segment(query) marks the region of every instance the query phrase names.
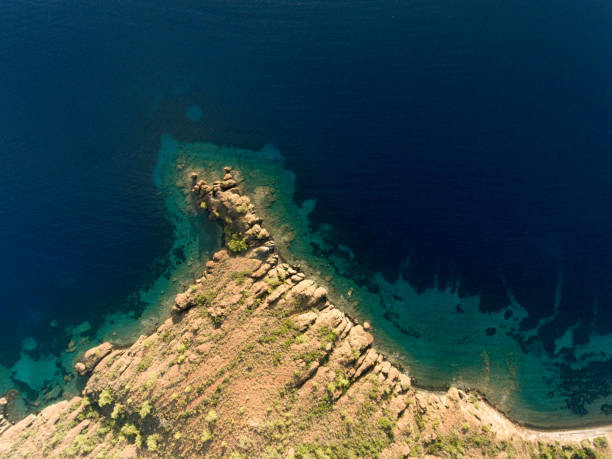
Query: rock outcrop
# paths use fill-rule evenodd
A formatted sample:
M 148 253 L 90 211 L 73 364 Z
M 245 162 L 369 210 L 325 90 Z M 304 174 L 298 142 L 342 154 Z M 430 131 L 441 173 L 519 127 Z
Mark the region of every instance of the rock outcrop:
M 76 373 L 80 376 L 85 376 L 91 372 L 99 362 L 111 352 L 113 348 L 112 343 L 105 342 L 85 352 L 83 359 L 75 363 L 74 368 Z
M 176 296 L 171 315 L 151 336 L 143 336 L 127 349 L 114 349 L 107 342 L 87 352 L 74 369 L 81 375 L 90 375 L 81 397 L 52 405 L 7 428 L 0 425 L 0 457 L 298 457 L 541 457 L 610 454 L 606 437 L 583 436 L 580 442 L 546 440 L 546 435 L 525 430 L 509 421 L 477 395 L 452 388 L 444 394 L 415 389 L 408 375 L 375 349 L 369 323 L 360 324 L 335 307 L 329 291 L 280 258 L 249 197 L 242 193 L 240 174 L 226 167 L 222 180 L 205 183 L 196 172 L 185 176 L 194 205 L 225 226 L 225 248 L 215 253 L 196 282 Z

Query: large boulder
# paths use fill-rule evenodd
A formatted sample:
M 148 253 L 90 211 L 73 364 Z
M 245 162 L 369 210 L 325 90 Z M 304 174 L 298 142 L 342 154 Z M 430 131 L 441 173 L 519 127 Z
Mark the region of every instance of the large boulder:
M 175 298 L 175 303 L 171 310 L 174 312 L 180 312 L 185 311 L 191 307 L 195 306 L 195 294 L 190 290 L 177 294 Z
M 79 376 L 84 376 L 90 373 L 102 359 L 106 356 L 112 351 L 113 347 L 109 342 L 105 342 L 96 347 L 92 348 L 85 352 L 83 359 L 77 362 L 74 366 L 75 370 Z

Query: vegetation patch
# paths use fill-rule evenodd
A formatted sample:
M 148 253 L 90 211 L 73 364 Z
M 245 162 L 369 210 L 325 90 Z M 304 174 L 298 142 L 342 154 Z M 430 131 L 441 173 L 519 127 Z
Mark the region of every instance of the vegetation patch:
M 137 367 L 137 371 L 139 372 L 143 372 L 147 370 L 150 366 L 152 363 L 152 357 L 150 356 L 145 356 L 139 363 Z
M 237 285 L 241 285 L 245 282 L 246 278 L 253 272 L 250 270 L 244 270 L 242 271 L 236 271 L 232 273 L 232 278 L 236 280 Z
M 113 398 L 110 392 L 110 390 L 106 389 L 104 389 L 104 390 L 100 392 L 98 399 L 98 404 L 101 408 L 107 405 L 109 405 L 113 403 Z
M 195 304 L 199 306 L 209 306 L 216 295 L 214 291 L 207 291 L 205 292 L 201 292 L 195 295 L 194 300 Z
M 152 411 L 152 407 L 149 401 L 147 400 L 145 401 L 144 401 L 139 411 L 139 414 L 141 418 L 142 419 L 146 418 L 151 412 Z
M 244 252 L 248 250 L 248 246 L 247 244 L 246 237 L 238 233 L 233 233 L 229 231 L 226 226 L 225 235 L 225 243 L 229 250 L 234 253 L 239 253 Z

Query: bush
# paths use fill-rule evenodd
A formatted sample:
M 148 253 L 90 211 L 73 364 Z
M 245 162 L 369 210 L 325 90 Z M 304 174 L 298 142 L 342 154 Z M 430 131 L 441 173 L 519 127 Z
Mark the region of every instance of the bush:
M 152 452 L 153 452 L 157 451 L 158 447 L 158 442 L 160 438 L 159 434 L 154 434 L 147 437 L 146 442 L 147 449 Z
M 593 439 L 593 443 L 596 448 L 601 449 L 607 449 L 608 447 L 608 442 L 606 438 L 604 437 L 597 437 Z
M 379 417 L 378 423 L 382 430 L 391 438 L 393 437 L 393 430 L 395 426 L 394 422 L 392 421 L 388 418 L 384 416 L 383 415 L 380 419 Z
M 126 437 L 130 438 L 139 435 L 139 432 L 137 428 L 134 424 L 125 424 L 121 429 L 121 434 Z
M 199 293 L 194 297 L 194 301 L 196 305 L 201 306 L 207 306 L 211 304 L 213 297 L 214 299 L 215 293 L 210 291 L 209 292 Z
M 242 285 L 244 282 L 246 277 L 250 275 L 252 271 L 250 270 L 245 270 L 243 271 L 237 271 L 232 274 L 232 278 L 236 279 L 237 286 L 238 285 Z
M 246 240 L 246 237 L 240 237 L 240 235 L 236 233 L 226 233 L 226 245 L 230 251 L 234 253 L 238 253 L 246 251 L 248 247 Z
M 214 424 L 218 420 L 218 416 L 215 410 L 213 409 L 211 409 L 208 413 L 205 419 L 206 422 L 209 423 Z
M 137 371 L 139 372 L 143 372 L 147 370 L 150 366 L 152 362 L 152 357 L 150 356 L 145 356 L 139 363 L 137 367 Z
M 113 398 L 109 390 L 105 388 L 100 394 L 98 400 L 98 404 L 101 408 L 105 406 L 113 403 Z
M 149 401 L 145 401 L 142 405 L 139 411 L 139 414 L 142 419 L 146 418 L 151 412 L 152 411 L 152 407 Z
M 212 435 L 210 431 L 206 429 L 202 434 L 200 439 L 203 444 L 204 444 L 208 442 L 212 439 Z
M 88 454 L 93 450 L 95 446 L 91 438 L 89 438 L 85 435 L 81 434 L 76 436 L 69 448 L 68 447 L 66 452 L 70 455 L 77 455 L 84 456 Z
M 123 405 L 119 403 L 117 403 L 114 407 L 112 412 L 111 414 L 111 418 L 113 419 L 117 419 L 124 414 L 125 410 L 125 409 Z

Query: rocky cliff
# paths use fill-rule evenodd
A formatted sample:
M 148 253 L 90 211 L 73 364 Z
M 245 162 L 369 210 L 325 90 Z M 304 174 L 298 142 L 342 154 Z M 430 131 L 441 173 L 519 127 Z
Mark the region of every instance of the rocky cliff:
M 207 184 L 198 172 L 185 173 L 186 196 L 192 208 L 218 220 L 224 227 L 226 247 L 213 255 L 201 277 L 176 297 L 171 317 L 149 336 L 141 336 L 131 347 L 118 349 L 106 343 L 88 351 L 74 369 L 85 382 L 82 396 L 52 405 L 10 427 L 0 416 L 0 447 L 2 457 L 294 457 L 559 457 L 609 457 L 608 438 L 592 432 L 570 437 L 528 431 L 512 423 L 475 394 L 453 389 L 441 394 L 413 388 L 410 378 L 375 349 L 368 323 L 358 324 L 333 305 L 329 290 L 307 277 L 298 266 L 283 261 L 252 202 L 242 190 L 240 172 L 225 168 L 221 179 Z

